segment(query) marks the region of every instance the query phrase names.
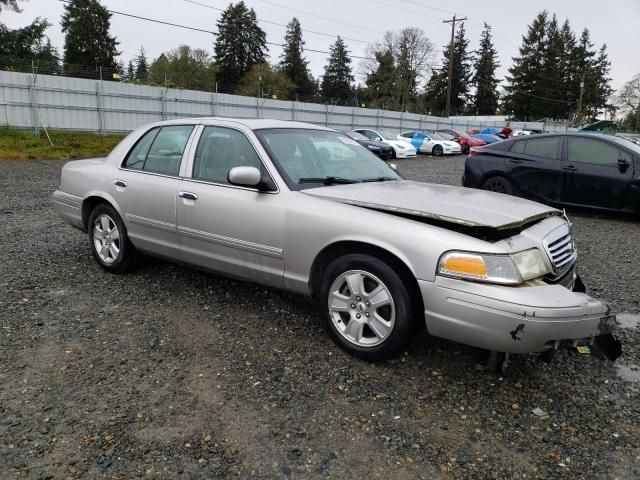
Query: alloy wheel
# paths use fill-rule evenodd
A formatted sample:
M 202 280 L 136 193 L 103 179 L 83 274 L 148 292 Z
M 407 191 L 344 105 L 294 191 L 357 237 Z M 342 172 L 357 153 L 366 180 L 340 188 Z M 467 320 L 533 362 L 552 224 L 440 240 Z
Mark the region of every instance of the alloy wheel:
M 360 347 L 372 347 L 383 343 L 393 331 L 396 313 L 395 305 L 389 288 L 376 276 L 363 270 L 350 270 L 338 276 L 333 282 L 329 291 L 328 308 L 330 317 L 337 332 L 348 341 Z
M 102 214 L 96 217 L 93 227 L 93 241 L 95 250 L 101 260 L 106 264 L 110 264 L 116 261 L 120 253 L 121 245 L 120 234 L 117 226 L 114 220 L 108 214 Z

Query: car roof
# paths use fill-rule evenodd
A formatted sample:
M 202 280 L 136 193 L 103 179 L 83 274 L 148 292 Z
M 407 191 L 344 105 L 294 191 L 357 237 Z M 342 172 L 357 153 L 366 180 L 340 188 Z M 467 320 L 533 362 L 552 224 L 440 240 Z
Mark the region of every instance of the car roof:
M 335 131 L 335 130 L 319 125 L 309 123 L 285 120 L 265 119 L 235 118 L 229 117 L 187 117 L 189 118 L 175 119 L 155 123 L 156 126 L 181 124 L 210 125 L 216 125 L 222 123 L 235 123 L 246 127 L 252 130 L 280 128 L 308 129 L 330 131 Z

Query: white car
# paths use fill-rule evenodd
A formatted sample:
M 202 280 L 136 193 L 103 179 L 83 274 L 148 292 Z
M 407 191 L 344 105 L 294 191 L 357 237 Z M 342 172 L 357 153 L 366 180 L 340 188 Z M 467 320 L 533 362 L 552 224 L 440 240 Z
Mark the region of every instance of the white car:
M 526 135 L 531 135 L 532 132 L 528 130 L 513 130 L 511 136 L 514 137 Z
M 449 155 L 456 155 L 462 153 L 460 144 L 452 140 L 447 140 L 443 137 L 433 132 L 428 133 L 420 131 L 410 131 L 399 134 L 396 138 L 400 140 L 404 140 L 409 142 L 421 153 L 428 153 L 436 156 Z
M 405 139 L 399 139 L 393 134 L 383 130 L 361 129 L 357 129 L 352 131 L 354 131 L 363 135 L 373 141 L 380 141 L 392 147 L 394 152 L 392 158 L 404 159 L 405 158 L 412 158 L 417 156 L 417 150 L 410 142 Z

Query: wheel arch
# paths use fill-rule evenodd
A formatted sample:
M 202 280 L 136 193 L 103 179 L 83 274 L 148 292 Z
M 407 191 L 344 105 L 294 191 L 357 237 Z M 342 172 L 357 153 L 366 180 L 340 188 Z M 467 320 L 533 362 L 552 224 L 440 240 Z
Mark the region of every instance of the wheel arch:
M 124 218 L 120 210 L 112 198 L 99 193 L 91 193 L 83 199 L 81 208 L 82 222 L 85 233 L 88 228 L 88 223 L 91 213 L 96 206 L 102 203 L 107 204 L 114 208 L 120 216 L 124 223 Z
M 397 255 L 387 249 L 367 242 L 350 240 L 341 240 L 326 246 L 317 254 L 312 264 L 309 279 L 309 290 L 314 298 L 323 268 L 335 259 L 348 254 L 358 253 L 363 254 L 368 254 L 383 261 L 396 270 L 411 289 L 412 297 L 416 299 L 420 312 L 424 312 L 424 306 L 417 279 L 415 273 L 404 260 Z

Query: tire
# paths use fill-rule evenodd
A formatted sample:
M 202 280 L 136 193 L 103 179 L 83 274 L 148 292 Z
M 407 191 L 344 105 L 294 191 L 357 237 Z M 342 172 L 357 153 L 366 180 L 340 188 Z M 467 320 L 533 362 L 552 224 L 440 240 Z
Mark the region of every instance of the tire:
M 392 160 L 397 158 L 396 155 L 395 148 L 392 147 L 392 152 L 389 158 L 390 159 Z
M 493 176 L 486 179 L 482 184 L 481 188 L 485 190 L 511 195 L 513 194 L 513 186 L 511 182 L 506 178 L 502 176 Z
M 109 204 L 102 203 L 96 206 L 92 211 L 89 218 L 88 229 L 91 250 L 94 258 L 103 269 L 111 273 L 126 273 L 135 267 L 138 255 L 135 248 L 128 238 L 125 225 L 115 209 Z
M 470 150 L 470 146 L 468 143 L 463 145 L 462 146 L 461 150 L 462 154 L 468 154 Z
M 432 154 L 435 156 L 442 156 L 443 154 L 443 150 L 442 146 L 438 145 L 435 145 L 432 149 Z
M 418 320 L 420 312 L 412 295 L 413 289 L 394 268 L 378 258 L 365 254 L 349 254 L 333 260 L 323 271 L 320 279 L 318 291 L 318 308 L 326 330 L 337 345 L 354 356 L 370 361 L 381 361 L 402 352 L 408 345 L 421 324 Z

